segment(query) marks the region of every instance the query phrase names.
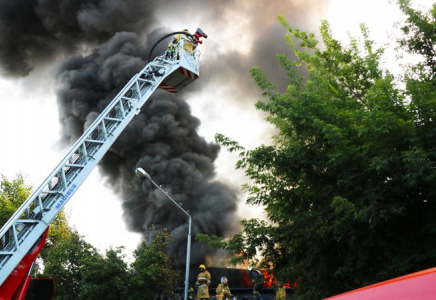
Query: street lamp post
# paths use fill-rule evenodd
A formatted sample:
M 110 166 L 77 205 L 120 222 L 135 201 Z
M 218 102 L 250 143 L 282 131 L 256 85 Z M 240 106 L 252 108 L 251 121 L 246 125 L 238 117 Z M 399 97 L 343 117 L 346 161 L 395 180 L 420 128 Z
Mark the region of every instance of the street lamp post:
M 147 178 L 165 195 L 179 208 L 188 216 L 189 224 L 188 234 L 187 241 L 187 253 L 186 260 L 185 281 L 184 296 L 184 300 L 188 300 L 188 296 L 189 274 L 190 261 L 191 241 L 191 218 L 190 214 L 181 207 L 173 198 L 169 196 L 167 192 L 163 190 L 160 186 L 153 181 L 151 177 L 145 170 L 141 168 L 137 168 L 135 171 L 136 175 L 142 178 Z

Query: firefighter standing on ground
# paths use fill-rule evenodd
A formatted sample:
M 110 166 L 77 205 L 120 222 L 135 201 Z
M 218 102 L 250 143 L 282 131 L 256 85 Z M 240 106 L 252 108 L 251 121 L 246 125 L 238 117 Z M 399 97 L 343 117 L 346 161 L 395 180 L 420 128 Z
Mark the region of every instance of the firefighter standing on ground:
M 275 292 L 276 298 L 274 299 L 279 300 L 285 300 L 286 298 L 286 290 L 284 286 L 279 282 L 277 282 L 275 288 Z
M 252 281 L 254 284 L 253 289 L 253 293 L 254 299 L 259 300 L 263 300 L 262 295 L 261 297 L 260 291 L 262 290 L 264 282 L 264 276 L 262 272 L 256 269 L 252 269 L 251 272 Z
M 223 300 L 228 299 L 232 296 L 231 293 L 230 289 L 228 285 L 228 280 L 224 275 L 221 279 L 221 284 L 219 284 L 216 290 L 216 296 L 217 300 Z
M 208 288 L 211 282 L 211 277 L 210 273 L 206 270 L 206 268 L 203 264 L 199 266 L 200 272 L 197 277 L 197 283 L 196 281 L 197 291 L 197 299 L 201 300 L 202 299 L 209 299 L 209 292 Z
M 188 291 L 188 299 L 190 300 L 194 300 L 194 290 L 191 286 Z

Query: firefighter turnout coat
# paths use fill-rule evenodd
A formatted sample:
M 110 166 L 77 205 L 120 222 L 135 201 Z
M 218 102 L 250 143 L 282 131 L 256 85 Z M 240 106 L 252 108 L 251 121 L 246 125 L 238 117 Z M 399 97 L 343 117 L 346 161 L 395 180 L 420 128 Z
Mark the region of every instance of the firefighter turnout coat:
M 283 286 L 279 286 L 277 287 L 276 288 L 275 294 L 276 296 L 276 300 L 285 300 L 286 298 L 286 290 Z
M 222 283 L 220 284 L 219 284 L 216 290 L 216 299 L 219 300 L 223 300 L 225 296 L 230 296 L 231 294 L 229 287 L 229 286 Z
M 205 270 L 198 274 L 197 279 L 196 285 L 198 286 L 197 293 L 197 299 L 209 299 L 209 293 L 208 286 L 210 285 L 211 281 L 211 277 L 210 273 L 206 270 Z

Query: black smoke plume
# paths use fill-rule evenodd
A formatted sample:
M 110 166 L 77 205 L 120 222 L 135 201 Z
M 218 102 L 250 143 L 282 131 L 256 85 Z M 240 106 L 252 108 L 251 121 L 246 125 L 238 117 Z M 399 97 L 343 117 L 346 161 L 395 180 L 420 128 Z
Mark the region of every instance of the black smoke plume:
M 22 1 L 5 1 L 0 3 L 0 35 L 3 46 L 0 50 L 0 62 L 4 73 L 14 76 L 25 76 L 36 66 L 49 62 L 60 55 L 72 55 L 59 65 L 58 80 L 59 84 L 58 95 L 59 118 L 62 125 L 62 138 L 70 144 L 76 140 L 113 98 L 122 86 L 137 72 L 145 66 L 150 44 L 166 31 L 162 29 L 146 30 L 153 19 L 153 1 L 86 1 Z M 154 224 L 156 229 L 169 228 L 175 240 L 169 252 L 179 263 L 184 261 L 186 253 L 187 218 L 162 193 L 147 182 L 134 177 L 134 169 L 140 165 L 151 173 L 155 181 L 163 185 L 168 192 L 189 211 L 193 219 L 193 237 L 198 232 L 223 236 L 233 232 L 238 220 L 235 215 L 237 198 L 235 190 L 214 180 L 215 170 L 213 163 L 218 154 L 219 147 L 212 143 L 207 143 L 197 132 L 200 121 L 193 116 L 187 103 L 163 92 L 157 92 L 146 104 L 142 111 L 122 134 L 100 164 L 100 168 L 113 188 L 123 199 L 124 214 L 130 229 L 144 234 L 144 238 L 150 238 L 153 233 L 147 229 Z M 200 262 L 213 253 L 208 247 L 192 242 L 192 263 Z M 140 34 L 148 31 L 148 36 Z
M 138 232 L 145 232 L 146 237 L 154 233 L 146 230 L 153 224 L 158 230 L 165 227 L 170 229 L 174 239 L 169 253 L 183 263 L 186 253 L 187 217 L 158 190 L 148 182 L 135 177 L 133 172 L 136 167 L 142 167 L 148 171 L 156 182 L 161 184 L 193 216 L 193 234 L 200 232 L 223 236 L 231 233 L 235 226 L 236 194 L 231 188 L 213 180 L 215 174 L 213 162 L 217 157 L 219 146 L 208 143 L 198 135 L 197 131 L 200 121 L 192 116 L 188 103 L 164 92 L 157 92 L 145 105 L 140 114 L 136 116 L 103 159 L 100 166 L 115 191 L 121 194 L 124 201 L 123 205 L 129 228 Z M 121 86 L 132 76 L 132 72 L 139 71 L 145 64 L 141 54 L 146 52 L 138 37 L 132 33 L 118 33 L 94 53 L 87 56 L 78 56 L 70 58 L 61 65 L 60 74 L 61 87 L 58 98 L 62 108 L 60 115 L 66 129 L 64 137 L 76 139 L 82 133 L 84 124 L 90 124 L 104 108 Z M 194 243 L 192 259 L 196 263 L 202 261 L 209 252 L 206 246 Z
M 277 14 L 286 13 L 291 23 L 303 24 L 303 29 L 308 29 L 311 9 L 318 4 L 315 0 L 305 2 L 304 6 L 298 5 L 298 1 L 238 1 L 234 0 L 216 1 L 208 0 L 195 2 L 191 1 L 81 0 L 1 0 L 0 5 L 0 66 L 3 73 L 9 76 L 27 76 L 34 68 L 43 67 L 60 59 L 64 60 L 59 66 L 58 108 L 64 142 L 74 142 L 92 122 L 124 84 L 147 63 L 146 58 L 153 41 L 169 31 L 181 30 L 181 28 L 166 29 L 171 26 L 163 20 L 189 20 L 195 18 L 207 33 L 213 50 L 235 44 L 245 51 L 217 51 L 202 61 L 202 84 L 187 88 L 191 93 L 204 88 L 212 91 L 217 87 L 229 90 L 228 99 L 221 99 L 223 103 L 237 103 L 244 109 L 253 109 L 253 103 L 260 97 L 259 92 L 249 76 L 249 69 L 258 64 L 274 79 L 279 87 L 286 88 L 286 82 L 280 74 L 274 55 L 285 51 L 292 56 L 283 40 L 283 32 L 276 23 Z M 168 227 L 176 238 L 170 252 L 181 263 L 185 257 L 187 218 L 149 182 L 134 177 L 133 173 L 136 167 L 142 167 L 193 215 L 193 234 L 199 232 L 221 236 L 233 233 L 238 225 L 239 218 L 236 214 L 237 195 L 235 189 L 216 181 L 214 163 L 219 150 L 217 145 L 207 142 L 198 135 L 199 120 L 193 116 L 185 100 L 158 91 L 145 105 L 140 113 L 126 129 L 100 163 L 100 169 L 114 190 L 123 200 L 124 215 L 130 229 L 144 234 L 149 239 L 152 232 L 147 230 L 152 224 L 158 229 Z M 193 243 L 193 262 L 200 262 L 214 253 L 205 246 Z M 251 39 L 249 43 L 238 40 L 229 40 L 221 32 L 229 29 Z M 244 29 L 232 28 L 242 16 L 248 25 Z M 210 111 L 212 118 L 226 112 Z
M 150 26 L 154 20 L 153 10 L 149 8 L 154 6 L 154 0 L 143 1 L 129 0 L 118 1 L 111 0 L 3 0 L 0 3 L 0 64 L 7 75 L 18 76 L 26 76 L 35 66 L 51 62 L 60 54 L 68 55 L 91 45 L 97 46 L 111 37 L 117 32 L 125 31 L 140 32 Z

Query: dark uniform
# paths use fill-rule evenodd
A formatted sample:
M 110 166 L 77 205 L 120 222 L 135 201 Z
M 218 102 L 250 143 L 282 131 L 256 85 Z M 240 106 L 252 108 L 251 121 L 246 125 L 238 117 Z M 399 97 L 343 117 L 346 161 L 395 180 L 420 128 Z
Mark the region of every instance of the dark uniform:
M 253 294 L 255 299 L 258 300 L 263 300 L 263 298 L 261 296 L 260 292 L 263 287 L 264 281 L 264 276 L 262 272 L 256 269 L 252 269 L 251 272 L 252 282 L 254 283 L 253 290 Z
M 188 299 L 190 300 L 194 300 L 194 290 L 191 286 L 188 291 Z

